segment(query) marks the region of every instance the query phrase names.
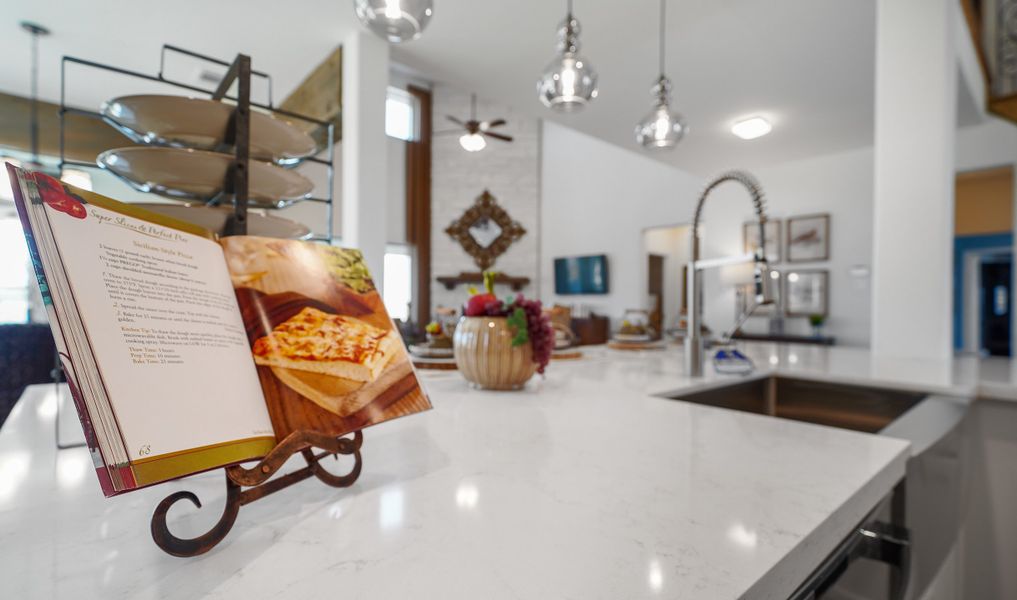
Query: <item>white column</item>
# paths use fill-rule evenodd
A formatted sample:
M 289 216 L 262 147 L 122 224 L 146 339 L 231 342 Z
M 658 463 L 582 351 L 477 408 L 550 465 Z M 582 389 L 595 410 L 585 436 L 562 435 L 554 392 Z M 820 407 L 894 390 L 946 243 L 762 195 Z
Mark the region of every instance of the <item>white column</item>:
M 379 291 L 383 283 L 383 261 L 386 242 L 387 154 L 385 127 L 385 109 L 386 91 L 389 79 L 389 47 L 387 42 L 368 32 L 357 29 L 344 41 L 342 51 L 342 127 L 341 176 L 339 180 L 342 202 L 341 209 L 335 216 L 339 221 L 343 246 L 357 248 L 363 252 Z
M 876 37 L 874 237 L 872 303 L 872 350 L 877 355 L 946 358 L 952 353 L 952 273 L 954 160 L 957 82 L 957 62 L 954 45 L 954 0 L 877 0 Z

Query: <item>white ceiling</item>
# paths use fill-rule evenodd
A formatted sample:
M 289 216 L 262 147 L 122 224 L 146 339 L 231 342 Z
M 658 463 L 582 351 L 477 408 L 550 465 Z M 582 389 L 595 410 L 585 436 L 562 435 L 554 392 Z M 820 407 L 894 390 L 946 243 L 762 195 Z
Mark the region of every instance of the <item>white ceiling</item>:
M 704 174 L 729 166 L 753 168 L 872 144 L 873 121 L 875 0 L 668 0 L 668 72 L 674 83 L 674 98 L 692 130 L 676 150 L 651 156 L 684 169 Z M 556 28 L 564 13 L 564 0 L 435 0 L 435 16 L 422 39 L 393 47 L 393 58 L 431 80 L 470 90 L 534 116 L 548 118 L 636 151 L 633 126 L 650 108 L 649 88 L 657 74 L 657 4 L 652 0 L 576 0 L 575 12 L 582 24 L 583 53 L 600 74 L 600 96 L 580 114 L 558 115 L 542 107 L 536 99 L 535 81 L 553 55 Z M 55 101 L 59 92 L 59 56 L 69 54 L 149 72 L 158 70 L 158 49 L 164 41 L 226 58 L 241 50 L 254 56 L 254 67 L 273 73 L 277 102 L 356 25 L 351 0 L 305 0 L 287 3 L 262 0 L 179 0 L 156 3 L 133 0 L 34 0 L 7 7 L 0 37 L 0 90 L 28 95 L 28 37 L 16 24 L 23 19 L 38 21 L 54 31 L 42 41 L 42 96 Z M 68 102 L 93 107 L 112 95 L 143 91 L 133 80 L 84 72 L 68 79 Z M 773 134 L 746 142 L 731 135 L 729 126 L 738 118 L 762 114 L 774 124 Z M 197 66 L 190 61 L 170 73 L 183 79 L 196 77 Z
M 652 156 L 696 173 L 730 166 L 752 167 L 867 145 L 872 143 L 874 78 L 875 0 L 669 0 L 667 70 L 674 83 L 674 100 L 692 129 L 677 149 Z M 503 98 L 505 102 L 637 151 L 633 127 L 651 108 L 650 88 L 657 74 L 657 3 L 651 0 L 576 0 L 574 12 L 582 25 L 582 52 L 599 73 L 600 96 L 578 115 L 554 115 L 536 100 L 535 81 L 553 55 L 556 25 L 562 19 L 565 3 L 542 0 L 479 3 L 475 0 L 441 0 L 435 4 L 435 18 L 421 39 L 394 49 L 397 59 L 438 79 Z M 730 134 L 730 126 L 737 118 L 762 114 L 775 125 L 771 135 L 752 141 L 743 141 Z

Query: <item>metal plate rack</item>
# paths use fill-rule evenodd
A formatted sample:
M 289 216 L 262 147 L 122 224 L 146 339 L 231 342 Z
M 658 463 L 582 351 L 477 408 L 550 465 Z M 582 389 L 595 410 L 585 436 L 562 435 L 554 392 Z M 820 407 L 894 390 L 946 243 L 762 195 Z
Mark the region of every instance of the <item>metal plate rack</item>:
M 69 166 L 100 168 L 97 164 L 67 158 L 65 154 L 66 116 L 70 114 L 106 121 L 100 112 L 67 106 L 66 100 L 68 64 L 107 71 L 126 76 L 167 85 L 208 96 L 212 100 L 219 101 L 228 100 L 236 103 L 224 142 L 234 148 L 233 161 L 224 181 L 223 191 L 233 196 L 233 212 L 221 235 L 244 235 L 247 229 L 248 170 L 250 131 L 250 112 L 253 107 L 275 114 L 313 124 L 327 129 L 326 148 L 327 158 L 308 157 L 300 161 L 324 165 L 327 169 L 327 194 L 305 198 L 299 201 L 325 204 L 327 228 L 324 234 L 315 233 L 310 239 L 329 243 L 333 238 L 334 186 L 334 140 L 335 124 L 275 107 L 272 98 L 272 80 L 269 74 L 251 69 L 251 57 L 239 53 L 231 63 L 169 44 L 165 44 L 161 47 L 159 72 L 153 75 L 70 56 L 63 56 L 61 63 L 59 126 L 60 169 Z M 228 71 L 215 89 L 211 90 L 164 76 L 167 52 L 182 55 L 222 67 L 228 67 Z M 251 77 L 263 78 L 267 81 L 268 103 L 262 104 L 250 101 Z M 235 82 L 238 86 L 236 95 L 227 94 Z

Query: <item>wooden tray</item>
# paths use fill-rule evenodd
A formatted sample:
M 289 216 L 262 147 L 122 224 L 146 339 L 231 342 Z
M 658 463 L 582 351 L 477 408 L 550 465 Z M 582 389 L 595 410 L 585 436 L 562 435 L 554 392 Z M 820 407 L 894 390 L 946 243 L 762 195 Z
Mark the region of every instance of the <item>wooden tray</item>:
M 607 345 L 608 348 L 619 350 L 660 350 L 666 348 L 666 343 L 658 341 L 646 343 L 647 342 L 632 342 L 610 341 Z
M 413 365 L 418 369 L 439 370 L 459 370 L 454 358 L 432 358 L 412 356 Z
M 551 358 L 553 360 L 573 360 L 582 358 L 583 354 L 580 350 L 566 350 L 568 351 L 554 352 L 552 353 Z

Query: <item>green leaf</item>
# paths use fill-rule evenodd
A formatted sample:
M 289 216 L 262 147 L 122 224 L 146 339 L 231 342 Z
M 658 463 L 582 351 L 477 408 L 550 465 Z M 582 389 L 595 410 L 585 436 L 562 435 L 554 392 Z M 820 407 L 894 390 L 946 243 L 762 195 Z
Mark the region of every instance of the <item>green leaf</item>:
M 513 328 L 513 337 L 511 341 L 511 346 L 515 347 L 523 344 L 529 341 L 527 326 L 527 320 L 525 310 L 520 307 L 516 307 L 507 317 L 507 324 Z

